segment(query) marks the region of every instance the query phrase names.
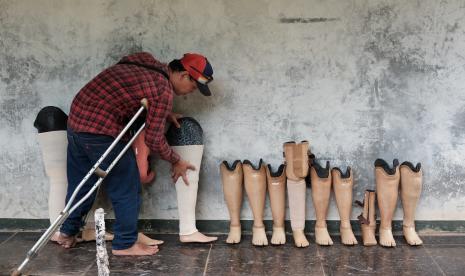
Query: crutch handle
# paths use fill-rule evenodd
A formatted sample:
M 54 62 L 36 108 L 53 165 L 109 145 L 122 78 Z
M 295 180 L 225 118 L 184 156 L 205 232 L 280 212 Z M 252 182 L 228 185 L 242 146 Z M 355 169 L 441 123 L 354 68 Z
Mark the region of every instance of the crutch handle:
M 144 97 L 141 101 L 141 105 L 147 110 L 148 110 L 148 100 L 145 98 Z

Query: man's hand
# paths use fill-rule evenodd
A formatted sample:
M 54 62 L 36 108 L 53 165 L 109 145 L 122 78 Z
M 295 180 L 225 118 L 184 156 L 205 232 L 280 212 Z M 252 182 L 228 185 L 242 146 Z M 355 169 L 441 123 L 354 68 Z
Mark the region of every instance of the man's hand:
M 172 123 L 177 127 L 175 128 L 180 128 L 180 123 L 179 125 L 178 119 L 183 117 L 183 115 L 178 113 L 170 112 L 170 113 L 167 118 L 167 122 L 168 121 Z
M 184 160 L 180 159 L 177 163 L 172 164 L 171 175 L 173 181 L 175 184 L 179 177 L 182 177 L 183 180 L 186 185 L 190 185 L 189 184 L 187 177 L 187 171 L 188 169 L 192 170 L 196 170 L 195 166 L 191 164 Z

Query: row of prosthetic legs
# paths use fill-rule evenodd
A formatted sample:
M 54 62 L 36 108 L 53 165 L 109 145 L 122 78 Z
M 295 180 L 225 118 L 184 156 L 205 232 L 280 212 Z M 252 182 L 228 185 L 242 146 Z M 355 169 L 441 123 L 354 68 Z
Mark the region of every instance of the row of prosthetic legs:
M 306 195 L 306 178 L 309 172 L 309 164 L 313 163 L 309 157 L 309 147 L 308 142 L 304 141 L 300 143 L 289 142 L 284 144 L 284 155 L 287 163 L 278 167 L 277 171 L 273 171 L 270 165 L 265 165 L 261 159 L 258 167 L 254 167 L 250 161 L 246 160 L 242 163 L 237 159 L 231 166 L 224 160 L 220 166 L 222 178 L 224 194 L 231 220 L 230 231 L 226 243 L 239 243 L 241 238 L 240 214 L 242 203 L 243 189 L 243 184 L 251 206 L 254 219 L 252 243 L 259 246 L 268 244 L 263 222 L 263 215 L 265 204 L 266 191 L 268 190 L 273 220 L 273 231 L 271 243 L 275 245 L 284 244 L 286 240 L 284 227 L 285 213 L 285 196 L 287 188 L 291 225 L 295 246 L 300 247 L 307 247 L 309 243 L 304 233 L 305 223 Z M 331 187 L 333 187 L 341 220 L 340 231 L 343 244 L 350 245 L 357 244 L 350 223 L 353 181 L 352 172 L 349 167 L 345 174 L 338 168 L 329 169 L 329 161 L 324 169 L 315 162 L 310 168 L 310 176 L 312 188 L 312 197 L 316 215 L 315 236 L 317 245 L 329 245 L 333 244 L 327 229 L 326 220 L 329 204 Z
M 404 162 L 399 166 L 398 160 L 394 159 L 392 168 L 383 159 L 376 159 L 375 165 L 376 193 L 373 189 L 365 191 L 364 199 L 363 203 L 357 202 L 363 207 L 363 211 L 359 218 L 361 224 L 363 242 L 365 246 L 376 245 L 377 243 L 375 236 L 376 225 L 375 204 L 377 197 L 378 206 L 381 219 L 381 223 L 379 229 L 379 244 L 386 247 L 394 247 L 396 244 L 392 232 L 392 221 L 396 207 L 399 191 L 400 190 L 403 212 L 403 234 L 405 239 L 409 245 L 421 245 L 422 241 L 418 236 L 415 230 L 415 211 L 420 196 L 422 185 L 422 172 L 420 162 L 415 166 L 409 162 Z

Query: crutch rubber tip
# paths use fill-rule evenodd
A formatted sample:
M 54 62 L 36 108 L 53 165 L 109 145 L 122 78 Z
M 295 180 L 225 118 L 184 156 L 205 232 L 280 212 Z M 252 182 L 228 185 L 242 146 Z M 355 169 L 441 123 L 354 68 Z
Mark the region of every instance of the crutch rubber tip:
M 144 106 L 145 109 L 148 109 L 148 100 L 145 98 L 144 97 L 141 101 L 141 105 Z
M 11 274 L 11 276 L 19 276 L 23 274 L 17 270 L 14 270 Z

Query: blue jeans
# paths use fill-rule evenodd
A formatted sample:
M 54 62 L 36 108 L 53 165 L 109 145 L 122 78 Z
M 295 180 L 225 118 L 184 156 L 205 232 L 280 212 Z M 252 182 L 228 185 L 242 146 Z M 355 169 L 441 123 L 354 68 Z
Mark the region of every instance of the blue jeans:
M 112 203 L 116 219 L 113 229 L 114 233 L 114 239 L 112 243 L 112 248 L 117 250 L 126 249 L 132 246 L 137 240 L 137 222 L 141 199 L 140 193 L 141 191 L 140 178 L 134 153 L 132 149 L 128 149 L 106 177 L 102 183 Z M 68 140 L 67 159 L 67 168 L 68 186 L 67 191 L 66 202 L 67 204 L 71 196 L 81 181 L 96 162 L 115 139 L 110 136 L 86 133 L 77 133 L 68 128 L 67 135 Z M 84 223 L 83 218 L 89 212 L 95 199 L 96 193 L 95 193 L 79 206 L 65 221 L 59 232 L 69 235 L 76 235 L 80 230 Z M 122 150 L 126 144 L 120 141 L 100 165 L 101 169 L 105 170 Z M 92 187 L 99 178 L 93 174 L 79 191 L 73 203 L 74 204 L 80 200 Z

